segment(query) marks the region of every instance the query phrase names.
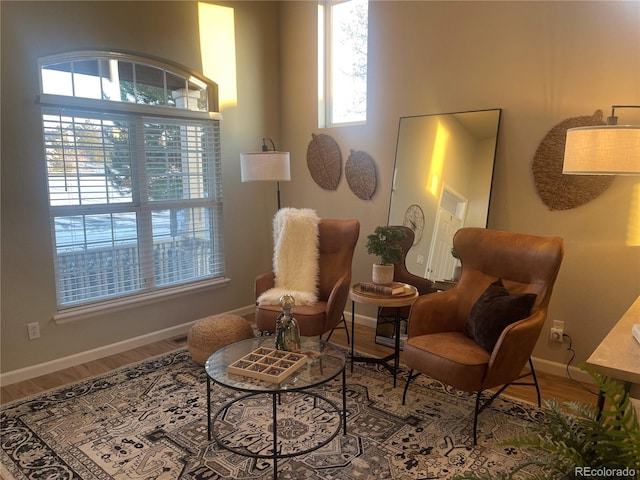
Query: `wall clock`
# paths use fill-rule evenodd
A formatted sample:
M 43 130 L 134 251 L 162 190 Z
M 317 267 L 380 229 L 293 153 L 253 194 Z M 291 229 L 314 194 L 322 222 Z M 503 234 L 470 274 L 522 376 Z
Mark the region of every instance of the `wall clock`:
M 411 204 L 407 209 L 404 215 L 403 225 L 411 229 L 414 233 L 414 240 L 413 245 L 416 245 L 421 239 L 423 232 L 425 220 L 423 211 L 420 206 L 416 204 Z

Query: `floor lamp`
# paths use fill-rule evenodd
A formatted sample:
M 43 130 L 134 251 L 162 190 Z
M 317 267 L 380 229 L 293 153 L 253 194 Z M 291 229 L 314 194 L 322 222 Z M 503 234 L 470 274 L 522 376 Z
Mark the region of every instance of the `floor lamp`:
M 612 109 L 611 116 L 607 118 L 607 125 L 572 128 L 567 130 L 563 168 L 563 173 L 568 174 L 597 175 L 640 175 L 640 125 L 618 125 L 615 113 L 616 108 L 640 108 L 640 106 L 622 105 L 614 105 Z M 597 416 L 599 417 L 604 405 L 604 398 L 601 390 L 597 402 Z M 627 334 L 635 336 L 635 332 L 640 330 L 640 324 L 635 323 Z M 630 383 L 624 381 L 625 393 L 629 393 Z
M 277 151 L 271 139 L 263 139 L 262 152 L 244 153 L 240 153 L 241 167 L 241 182 L 260 181 L 275 181 L 277 184 L 277 205 L 279 211 L 281 207 L 279 181 L 291 181 L 290 170 L 290 153 Z M 265 141 L 270 141 L 273 150 L 269 150 Z
M 611 115 L 607 120 L 607 125 L 592 126 L 567 129 L 563 167 L 563 174 L 604 175 L 640 175 L 640 125 L 618 125 L 615 108 L 636 108 L 640 109 L 640 105 L 636 106 L 628 105 L 613 105 Z

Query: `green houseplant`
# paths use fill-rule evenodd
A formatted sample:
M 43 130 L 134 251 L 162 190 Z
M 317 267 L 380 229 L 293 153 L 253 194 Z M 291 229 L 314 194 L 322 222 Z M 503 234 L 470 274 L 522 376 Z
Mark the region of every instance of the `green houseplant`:
M 399 229 L 388 226 L 377 226 L 373 233 L 367 236 L 367 242 L 366 247 L 369 254 L 378 256 L 381 261 L 373 266 L 373 282 L 385 285 L 393 282 L 394 264 L 403 260 L 402 248 L 396 242 L 406 238 L 405 232 Z
M 523 478 L 522 473 L 527 472 L 524 478 L 535 479 L 556 480 L 589 478 L 602 480 L 616 478 L 640 479 L 640 428 L 637 414 L 628 394 L 620 383 L 612 379 L 593 372 L 589 372 L 603 394 L 607 405 L 599 416 L 594 407 L 576 402 L 568 402 L 562 405 L 555 401 L 546 402 L 547 412 L 547 419 L 540 423 L 534 423 L 529 434 L 506 441 L 500 444 L 535 448 L 538 452 L 532 459 L 516 467 L 510 472 L 499 472 L 486 475 L 471 473 L 455 477 L 455 480 L 478 480 Z M 528 473 L 532 466 L 536 472 Z

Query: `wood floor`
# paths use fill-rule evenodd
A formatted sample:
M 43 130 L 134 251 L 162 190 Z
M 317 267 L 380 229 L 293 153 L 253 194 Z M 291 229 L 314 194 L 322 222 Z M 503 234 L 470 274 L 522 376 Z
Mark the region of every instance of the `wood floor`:
M 50 374 L 6 386 L 0 387 L 0 403 L 5 403 L 29 396 L 84 379 L 96 376 L 126 365 L 147 359 L 151 357 L 182 348 L 186 346 L 186 338 L 157 342 L 125 352 L 66 369 Z M 559 377 L 538 372 L 538 378 L 543 400 L 554 399 L 560 402 L 575 401 L 591 404 L 595 404 L 596 396 L 583 385 L 566 378 Z M 374 332 L 372 328 L 360 325 L 356 325 L 355 333 L 356 339 L 355 349 L 365 354 L 382 357 L 387 355 L 391 352 L 390 348 L 376 344 L 374 340 Z M 505 391 L 505 395 L 532 403 L 536 403 L 535 388 L 527 386 L 511 386 Z M 343 346 L 347 346 L 345 329 L 336 329 L 331 338 L 331 342 Z M 399 379 L 397 388 L 402 388 L 404 384 L 404 379 Z M 594 391 L 593 386 L 588 389 Z M 251 321 L 252 317 L 246 317 Z

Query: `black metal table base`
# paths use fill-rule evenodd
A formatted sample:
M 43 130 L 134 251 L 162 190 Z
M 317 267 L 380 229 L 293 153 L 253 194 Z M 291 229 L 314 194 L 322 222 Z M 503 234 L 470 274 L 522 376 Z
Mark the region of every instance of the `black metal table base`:
M 355 327 L 355 301 L 352 300 L 352 314 L 351 337 L 351 354 L 350 358 L 351 362 L 351 373 L 353 373 L 353 362 L 380 364 L 389 370 L 393 375 L 393 387 L 396 388 L 397 378 L 397 373 L 399 369 L 400 337 L 400 326 L 401 322 L 400 313 L 400 306 L 396 310 L 396 314 L 394 324 L 395 339 L 394 352 L 387 356 L 381 358 L 373 357 L 357 356 L 354 354 L 355 336 L 354 325 Z M 388 364 L 393 359 L 393 365 Z
M 346 385 L 346 368 L 342 368 L 342 409 L 334 402 L 326 397 L 308 389 L 265 392 L 253 392 L 234 399 L 224 405 L 213 415 L 211 407 L 211 378 L 207 375 L 207 428 L 209 441 L 214 440 L 223 448 L 234 453 L 247 457 L 263 459 L 271 459 L 273 463 L 273 479 L 277 480 L 278 463 L 279 459 L 303 455 L 318 450 L 333 440 L 341 430 L 345 436 L 347 432 Z M 281 394 L 293 394 L 310 396 L 314 398 L 314 405 L 318 400 L 325 402 L 338 414 L 342 413 L 342 420 L 331 435 L 314 446 L 303 451 L 298 451 L 286 454 L 281 454 L 278 448 L 277 408 L 281 401 Z M 273 444 L 270 454 L 255 454 L 226 443 L 216 435 L 215 426 L 216 419 L 234 405 L 242 400 L 261 395 L 270 395 L 272 399 L 272 418 Z

